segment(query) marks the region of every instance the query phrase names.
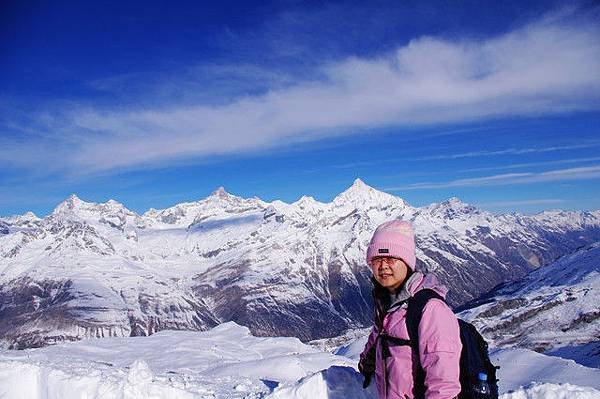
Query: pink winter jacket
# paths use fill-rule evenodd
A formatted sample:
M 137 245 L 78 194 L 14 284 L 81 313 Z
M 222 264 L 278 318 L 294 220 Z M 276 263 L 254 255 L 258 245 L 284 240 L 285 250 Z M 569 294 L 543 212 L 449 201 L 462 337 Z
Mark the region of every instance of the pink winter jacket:
M 459 368 L 460 355 L 462 347 L 457 319 L 451 309 L 440 299 L 431 299 L 425 305 L 418 331 L 419 341 L 419 359 L 425 373 L 425 399 L 452 399 L 460 393 Z M 380 399 L 413 399 L 414 374 L 418 366 L 416 356 L 410 346 L 389 346 L 390 356 L 384 359 L 381 342 L 378 336 L 382 333 L 398 338 L 409 339 L 406 321 L 406 302 L 402 306 L 394 307 L 384 315 L 380 304 L 376 304 L 376 319 L 383 319 L 381 328 L 375 324 L 360 358 L 361 363 L 371 348 L 376 344 L 375 380 Z M 407 281 L 405 289 L 411 296 L 421 289 L 427 288 L 432 289 L 444 298 L 447 291 L 433 275 L 426 275 L 416 272 Z

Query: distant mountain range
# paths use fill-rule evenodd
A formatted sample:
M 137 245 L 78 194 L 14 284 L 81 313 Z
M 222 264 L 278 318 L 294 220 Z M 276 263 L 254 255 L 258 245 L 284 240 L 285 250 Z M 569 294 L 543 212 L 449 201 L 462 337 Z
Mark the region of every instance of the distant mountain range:
M 436 273 L 451 289 L 449 300 L 454 306 L 473 300 L 502 282 L 520 277 L 580 248 L 600 240 L 600 211 L 545 212 L 532 216 L 489 213 L 455 199 L 423 207 L 412 207 L 401 198 L 380 192 L 358 180 L 328 204 L 306 196 L 291 204 L 278 201 L 269 203 L 256 198 L 245 199 L 230 194 L 221 188 L 205 199 L 160 210 L 152 209 L 140 216 L 113 200 L 100 204 L 85 202 L 73 195 L 57 206 L 53 213 L 42 219 L 30 213 L 0 219 L 0 341 L 5 347 L 22 348 L 90 337 L 142 335 L 165 329 L 202 330 L 230 320 L 249 327 L 257 335 L 295 336 L 307 340 L 339 335 L 349 328 L 358 328 L 371 324 L 370 272 L 364 261 L 366 246 L 376 226 L 384 221 L 399 218 L 412 221 L 416 230 L 418 267 Z

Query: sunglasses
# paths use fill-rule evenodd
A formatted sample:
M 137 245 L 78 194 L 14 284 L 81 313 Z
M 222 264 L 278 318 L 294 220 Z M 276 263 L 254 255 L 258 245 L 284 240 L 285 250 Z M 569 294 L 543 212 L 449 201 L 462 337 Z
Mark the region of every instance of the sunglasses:
M 398 260 L 397 258 L 389 257 L 376 257 L 378 258 L 374 258 L 370 261 L 371 266 L 380 266 L 384 264 L 388 266 L 392 266 Z

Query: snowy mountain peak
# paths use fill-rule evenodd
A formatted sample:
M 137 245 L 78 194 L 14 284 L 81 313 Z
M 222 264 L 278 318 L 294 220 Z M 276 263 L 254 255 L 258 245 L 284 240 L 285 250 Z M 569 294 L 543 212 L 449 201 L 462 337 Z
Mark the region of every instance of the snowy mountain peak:
M 360 178 L 356 178 L 353 183 L 351 187 L 351 188 L 364 189 L 372 188 L 363 182 Z
M 299 200 L 294 203 L 297 203 L 299 204 L 304 203 L 311 202 L 315 202 L 317 201 L 313 198 L 315 197 L 303 195 Z
M 107 206 L 114 207 L 123 207 L 123 204 L 113 199 L 109 199 L 106 203 Z
M 454 212 L 464 214 L 468 214 L 475 213 L 479 211 L 479 209 L 472 205 L 464 202 L 456 197 L 452 197 L 447 200 L 443 202 L 436 206 L 437 209 L 446 212 L 450 210 Z
M 241 197 L 232 194 L 226 191 L 226 189 L 222 186 L 221 186 L 210 194 L 206 199 L 201 201 L 202 202 L 215 203 L 220 205 L 218 206 L 227 206 L 231 204 L 235 204 L 237 205 L 241 203 L 255 201 L 252 199 L 245 199 Z
M 223 186 L 221 186 L 215 190 L 211 195 L 211 197 L 223 198 L 227 198 L 231 196 L 232 195 L 228 193 Z
M 400 198 L 395 196 L 378 190 L 364 183 L 361 179 L 357 178 L 350 187 L 334 198 L 333 204 L 337 206 L 342 206 L 349 203 L 355 205 L 362 205 L 366 203 L 375 203 L 381 206 L 385 206 L 391 203 L 397 206 L 407 206 L 406 202 Z
M 120 214 L 132 216 L 136 216 L 137 214 L 135 212 L 131 211 L 127 208 L 121 203 L 115 200 L 111 199 L 104 203 L 98 204 L 94 207 L 97 208 L 99 212 L 106 216 L 108 214 L 114 215 L 115 214 Z
M 71 206 L 76 206 L 81 204 L 85 202 L 79 198 L 76 194 L 71 194 L 64 202 Z
M 302 196 L 302 197 L 292 204 L 302 209 L 308 208 L 309 207 L 320 206 L 324 205 L 323 203 L 319 202 L 316 200 L 311 196 Z
M 9 224 L 19 224 L 31 222 L 36 222 L 41 221 L 41 218 L 40 218 L 32 212 L 30 211 L 29 211 L 22 215 L 17 215 L 6 217 L 0 217 L 0 221 L 3 221 Z
M 350 187 L 338 195 L 334 200 L 335 203 L 337 199 L 342 199 L 349 200 L 364 197 L 364 198 L 372 196 L 373 193 L 381 193 L 370 186 L 366 184 L 360 179 L 356 179 Z
M 473 208 L 474 209 L 475 207 L 469 204 L 464 202 L 460 199 L 456 197 L 452 197 L 447 200 L 443 202 L 443 204 L 449 207 L 451 207 L 455 209 L 469 209 Z
M 441 219 L 446 221 L 447 224 L 450 221 L 459 221 L 464 224 L 465 220 L 471 220 L 472 223 L 482 223 L 481 219 L 476 222 L 474 218 L 480 217 L 487 218 L 491 215 L 490 214 L 462 201 L 458 197 L 453 197 L 440 203 L 435 203 L 422 208 L 420 212 L 436 219 Z M 453 225 L 454 228 L 463 229 L 458 225 Z M 467 226 L 470 224 L 468 223 L 463 226 Z
M 22 215 L 22 219 L 33 220 L 40 220 L 40 218 L 32 212 L 30 211 L 29 211 Z
M 92 203 L 88 203 L 82 200 L 75 194 L 71 194 L 68 198 L 61 203 L 53 210 L 52 214 L 54 215 L 71 212 L 76 209 L 81 207 L 83 205 L 92 205 Z
M 83 220 L 89 223 L 95 223 L 97 222 L 115 227 L 117 226 L 122 227 L 127 222 L 127 218 L 134 218 L 138 216 L 135 212 L 132 212 L 119 202 L 111 199 L 104 203 L 85 202 L 73 194 L 55 208 L 52 214 L 53 218 Z
M 301 198 L 291 204 L 287 208 L 292 210 L 300 220 L 304 219 L 308 216 L 311 218 L 318 218 L 320 214 L 326 211 L 329 207 L 329 205 L 320 202 L 316 200 L 311 196 L 302 196 Z M 286 209 L 285 207 L 282 209 Z

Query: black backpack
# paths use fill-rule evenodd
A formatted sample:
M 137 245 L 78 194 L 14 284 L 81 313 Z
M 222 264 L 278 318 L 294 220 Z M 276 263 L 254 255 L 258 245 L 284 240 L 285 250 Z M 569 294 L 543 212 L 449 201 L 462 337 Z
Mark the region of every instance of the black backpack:
M 460 359 L 460 375 L 461 391 L 457 398 L 462 399 L 470 399 L 478 397 L 472 388 L 478 383 L 479 372 L 487 374 L 487 381 L 490 387 L 490 399 L 498 399 L 498 388 L 496 374 L 497 367 L 491 363 L 488 351 L 488 344 L 473 325 L 458 318 L 462 348 Z M 424 289 L 417 292 L 408 302 L 406 321 L 412 348 L 418 348 L 418 329 L 424 306 L 431 299 L 436 298 L 445 302 L 444 298 L 431 289 Z M 415 398 L 424 398 L 425 389 L 424 380 L 424 370 L 419 366 L 415 379 Z

